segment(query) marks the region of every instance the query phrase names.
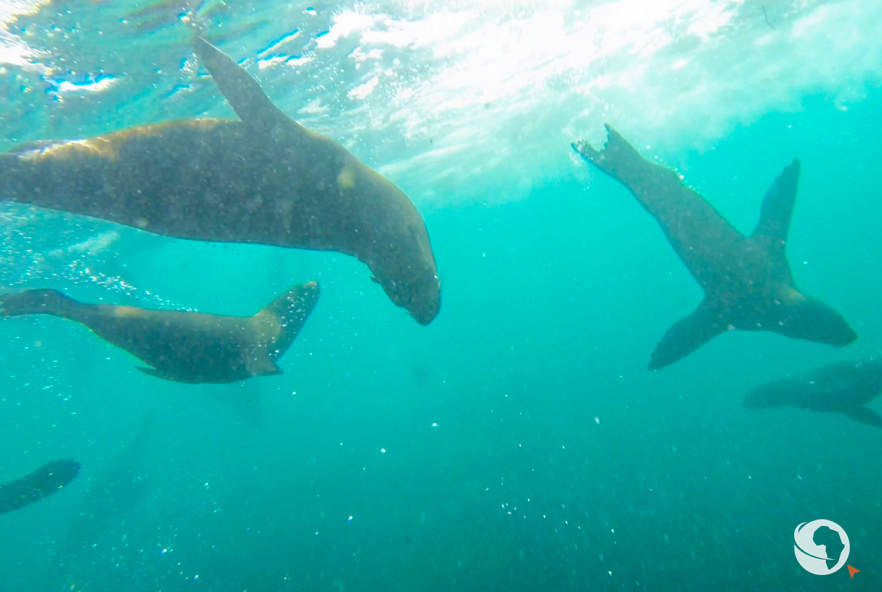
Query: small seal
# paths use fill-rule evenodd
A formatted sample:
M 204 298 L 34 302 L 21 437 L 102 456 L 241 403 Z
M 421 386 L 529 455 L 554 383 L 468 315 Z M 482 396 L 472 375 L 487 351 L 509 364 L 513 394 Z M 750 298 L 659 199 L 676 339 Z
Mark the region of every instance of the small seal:
M 835 363 L 803 375 L 763 384 L 755 388 L 745 396 L 744 404 L 747 409 L 760 409 L 778 406 L 790 406 L 820 412 L 836 412 L 841 413 L 854 420 L 876 427 L 882 427 L 882 416 L 865 406 L 882 392 L 882 357 L 868 361 L 855 361 Z
M 318 283 L 313 281 L 295 287 L 278 297 L 252 317 L 234 317 L 183 311 L 147 309 L 128 306 L 85 304 L 70 298 L 58 291 L 45 289 L 6 294 L 0 298 L 0 316 L 46 314 L 75 321 L 87 327 L 100 337 L 135 356 L 150 366 L 136 368 L 148 375 L 185 383 L 233 383 L 257 376 L 281 374 L 277 361 L 289 348 L 317 303 L 320 292 Z
M 606 125 L 609 139 L 604 150 L 598 151 L 582 140 L 571 146 L 586 160 L 624 185 L 656 220 L 671 246 L 705 292 L 705 299 L 694 312 L 670 327 L 653 353 L 648 369 L 660 369 L 688 355 L 716 336 L 729 329 L 772 331 L 788 337 L 841 346 L 851 343 L 858 337 L 841 315 L 819 300 L 800 293 L 795 284 L 786 257 L 786 242 L 799 179 L 800 164 L 797 159 L 784 168 L 764 197 L 759 222 L 750 237 L 745 236 L 732 226 L 704 198 L 684 184 L 675 172 L 645 159 L 616 131 Z

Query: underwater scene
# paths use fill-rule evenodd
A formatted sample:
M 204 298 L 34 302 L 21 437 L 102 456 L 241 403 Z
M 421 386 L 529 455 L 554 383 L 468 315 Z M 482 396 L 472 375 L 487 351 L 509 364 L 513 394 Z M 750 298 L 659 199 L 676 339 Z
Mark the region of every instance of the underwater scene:
M 0 16 L 0 592 L 511 591 L 882 590 L 882 312 L 882 212 L 878 207 L 882 128 L 882 13 L 876 0 L 381 0 L 302 3 L 273 0 L 1 0 Z

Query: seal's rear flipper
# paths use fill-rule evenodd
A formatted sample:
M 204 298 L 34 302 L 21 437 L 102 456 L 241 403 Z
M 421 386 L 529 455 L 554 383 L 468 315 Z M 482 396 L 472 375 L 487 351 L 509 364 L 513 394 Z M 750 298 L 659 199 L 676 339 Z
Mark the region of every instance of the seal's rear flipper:
M 257 81 L 235 62 L 217 48 L 201 37 L 194 39 L 194 50 L 210 73 L 221 92 L 244 123 L 258 127 L 265 131 L 270 131 L 280 125 L 303 129 L 274 105 L 264 92 Z
M 841 412 L 853 420 L 876 427 L 882 427 L 882 416 L 870 409 L 865 407 L 860 407 Z
M 605 148 L 600 151 L 596 150 L 586 141 L 580 141 L 572 144 L 573 149 L 580 154 L 583 158 L 596 166 L 604 172 L 630 187 L 629 181 L 633 179 L 636 172 L 650 165 L 624 137 L 608 125 L 604 125 L 608 133 L 608 138 Z
M 760 218 L 750 238 L 764 236 L 770 238 L 770 247 L 778 262 L 786 261 L 784 257 L 784 249 L 788 234 L 797 192 L 800 173 L 800 163 L 797 158 L 792 163 L 785 167 L 770 187 L 763 201 Z
M 70 318 L 69 314 L 79 303 L 56 290 L 50 289 L 34 289 L 0 296 L 0 316 L 16 316 L 34 314 L 44 314 Z
M 724 331 L 725 326 L 721 321 L 717 312 L 705 299 L 693 313 L 674 324 L 665 334 L 653 353 L 647 369 L 651 370 L 657 370 L 669 365 L 691 353 Z
M 245 365 L 248 372 L 251 376 L 259 376 L 280 375 L 284 373 L 277 363 L 264 355 L 259 356 L 247 360 Z

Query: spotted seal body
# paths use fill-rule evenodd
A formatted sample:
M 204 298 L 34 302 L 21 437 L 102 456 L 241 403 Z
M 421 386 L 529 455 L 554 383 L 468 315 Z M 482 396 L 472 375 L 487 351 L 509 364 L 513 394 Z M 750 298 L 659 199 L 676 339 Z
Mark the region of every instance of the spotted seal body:
M 185 383 L 231 383 L 257 376 L 283 373 L 276 362 L 289 348 L 318 301 L 319 287 L 315 281 L 294 287 L 251 317 L 238 317 L 169 310 L 156 310 L 127 306 L 85 304 L 74 300 L 55 290 L 32 290 L 4 295 L 0 299 L 0 316 L 16 316 L 34 314 L 46 314 L 72 320 L 82 324 L 107 341 L 135 356 L 150 366 L 137 368 L 149 375 Z
M 241 120 L 194 119 L 142 126 L 80 141 L 46 142 L 21 147 L 0 156 L 0 199 L 94 217 L 177 238 L 225 242 L 250 243 L 339 252 L 357 257 L 371 269 L 373 277 L 396 304 L 405 308 L 421 324 L 429 324 L 440 311 L 440 286 L 433 252 L 423 219 L 404 192 L 331 139 L 306 129 L 278 109 L 249 74 L 207 41 L 196 39 L 194 49 Z
M 582 157 L 625 186 L 659 225 L 668 241 L 705 293 L 705 299 L 692 314 L 677 322 L 668 330 L 652 355 L 649 369 L 660 369 L 686 356 L 716 336 L 729 329 L 772 331 L 790 337 L 839 346 L 850 344 L 858 337 L 840 314 L 819 300 L 803 294 L 797 289 L 786 258 L 786 242 L 799 179 L 800 164 L 797 159 L 784 168 L 765 195 L 758 224 L 750 236 L 745 236 L 724 219 L 704 198 L 684 184 L 676 173 L 644 158 L 618 133 L 607 126 L 608 140 L 605 150 L 597 151 L 586 142 L 577 142 L 572 146 Z

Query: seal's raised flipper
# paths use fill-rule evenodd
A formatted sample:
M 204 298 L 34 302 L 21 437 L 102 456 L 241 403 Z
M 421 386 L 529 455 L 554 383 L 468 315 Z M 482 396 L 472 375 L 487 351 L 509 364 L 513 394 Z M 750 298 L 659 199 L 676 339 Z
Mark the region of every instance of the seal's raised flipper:
M 636 171 L 645 166 L 645 161 L 633 146 L 628 143 L 621 134 L 608 125 L 604 125 L 608 135 L 607 143 L 601 151 L 596 150 L 586 141 L 574 142 L 572 146 L 581 156 L 596 166 L 602 171 L 630 187 Z
M 653 353 L 647 369 L 653 370 L 661 369 L 688 355 L 724 331 L 725 327 L 711 304 L 706 298 L 692 314 L 680 320 L 668 329 Z
M 269 132 L 278 126 L 285 126 L 295 129 L 305 130 L 275 106 L 262 89 L 256 80 L 230 58 L 203 38 L 197 37 L 194 41 L 194 50 L 212 76 L 215 82 L 240 119 L 245 123 Z
M 770 246 L 773 256 L 787 264 L 784 251 L 797 193 L 800 173 L 800 163 L 798 159 L 794 159 L 792 163 L 786 166 L 775 180 L 767 192 L 763 201 L 759 220 L 750 238 L 767 237 L 770 241 Z
M 276 373 L 269 367 L 254 369 L 261 374 L 279 374 L 283 372 L 274 363 L 291 345 L 304 325 L 320 294 L 320 287 L 318 282 L 312 281 L 295 287 L 279 296 L 252 317 L 253 321 L 274 333 L 267 336 L 270 360 L 275 367 Z
M 882 427 L 882 416 L 867 407 L 859 407 L 841 412 L 846 416 L 856 421 L 876 427 Z

